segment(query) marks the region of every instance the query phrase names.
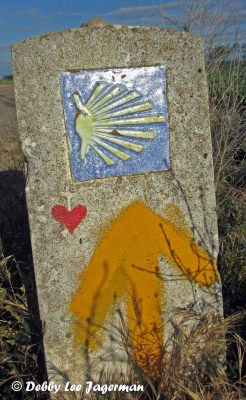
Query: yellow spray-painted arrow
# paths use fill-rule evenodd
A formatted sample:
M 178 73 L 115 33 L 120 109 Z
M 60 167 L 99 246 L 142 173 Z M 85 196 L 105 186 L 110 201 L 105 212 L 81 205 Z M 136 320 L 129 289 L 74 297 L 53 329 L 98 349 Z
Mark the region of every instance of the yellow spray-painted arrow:
M 194 242 L 191 231 L 183 225 L 179 226 L 175 223 L 156 214 L 152 211 L 142 202 L 134 202 L 124 209 L 106 232 L 97 247 L 89 263 L 80 277 L 81 284 L 70 305 L 69 311 L 73 313 L 75 322 L 73 326 L 76 347 L 82 345 L 92 349 L 100 345 L 101 337 L 99 333 L 112 309 L 119 299 L 125 298 L 128 309 L 128 322 L 133 350 L 139 364 L 144 369 L 146 358 L 154 365 L 160 354 L 160 349 L 163 342 L 162 329 L 163 325 L 162 312 L 166 295 L 164 284 L 159 272 L 158 259 L 161 254 L 174 268 L 179 270 L 191 280 L 202 286 L 210 287 L 218 277 L 215 263 L 203 248 Z M 181 212 L 176 210 L 176 214 Z

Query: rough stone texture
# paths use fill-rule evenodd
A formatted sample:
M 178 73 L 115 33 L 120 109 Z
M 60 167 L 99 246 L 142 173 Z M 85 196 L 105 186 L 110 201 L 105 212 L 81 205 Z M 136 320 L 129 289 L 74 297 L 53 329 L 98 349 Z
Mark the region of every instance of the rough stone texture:
M 29 175 L 26 190 L 41 318 L 45 321 L 45 333 L 44 338 L 47 362 L 67 371 L 71 380 L 76 383 L 82 383 L 85 362 L 82 350 L 74 350 L 69 325 L 70 317 L 67 310 L 72 297 L 78 286 L 77 277 L 88 263 L 108 222 L 115 218 L 124 207 L 134 200 L 142 200 L 155 212 L 162 215 L 166 204 L 175 204 L 180 208 L 193 229 L 195 235 L 215 258 L 218 248 L 214 188 L 206 78 L 204 67 L 203 44 L 200 38 L 186 33 L 167 29 L 118 26 L 102 26 L 51 33 L 16 44 L 12 49 L 15 90 L 19 128 L 23 150 L 28 160 Z M 166 69 L 171 163 L 171 170 L 162 172 L 100 179 L 94 181 L 74 182 L 71 178 L 69 155 L 61 97 L 60 76 L 64 71 L 147 66 L 164 65 Z M 189 280 L 168 279 L 169 268 L 164 261 L 160 261 L 168 290 L 167 310 L 171 310 L 174 306 L 185 307 L 193 304 L 196 309 L 211 306 L 221 315 L 221 294 L 219 284 L 215 290 L 205 290 L 193 285 Z M 72 235 L 51 217 L 51 210 L 55 204 L 68 205 L 64 192 L 72 193 L 71 207 L 80 204 L 87 205 L 88 215 Z

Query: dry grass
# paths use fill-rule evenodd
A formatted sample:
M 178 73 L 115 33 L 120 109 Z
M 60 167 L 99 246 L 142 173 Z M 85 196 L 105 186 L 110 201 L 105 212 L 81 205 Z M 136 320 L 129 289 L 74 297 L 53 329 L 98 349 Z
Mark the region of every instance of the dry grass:
M 245 342 L 235 333 L 235 329 L 239 324 L 245 314 L 235 314 L 223 320 L 219 320 L 212 310 L 202 315 L 194 311 L 177 309 L 168 320 L 172 327 L 172 333 L 164 345 L 160 343 L 158 331 L 152 330 L 153 348 L 160 346 L 158 354 L 161 355 L 155 359 L 149 357 L 149 352 L 147 352 L 145 359 L 141 358 L 140 367 L 135 355 L 128 351 L 129 365 L 134 366 L 135 376 L 141 376 L 141 382 L 145 383 L 146 392 L 142 398 L 146 399 L 150 398 L 154 400 L 161 399 L 179 400 L 194 399 L 208 400 L 213 399 L 245 399 L 246 381 L 242 371 L 243 361 L 245 357 Z M 233 345 L 237 347 L 237 363 L 233 367 L 236 372 L 237 378 L 231 383 L 228 368 L 233 368 L 226 360 L 226 350 Z M 129 342 L 130 334 L 123 323 L 121 333 L 124 343 L 128 344 L 127 349 L 129 349 Z M 136 323 L 140 317 L 136 316 Z M 149 332 L 145 332 L 145 333 L 149 338 Z
M 239 48 L 235 54 L 235 49 L 228 46 L 220 46 L 213 53 L 207 63 L 207 68 L 210 96 L 210 113 L 214 156 L 215 184 L 216 189 L 220 190 L 219 186 L 228 183 L 235 187 L 242 187 L 245 181 L 245 162 L 246 140 L 245 130 L 246 126 L 246 83 L 244 78 L 246 71 L 246 62 L 240 60 Z M 229 54 L 233 58 L 229 61 L 225 60 Z
M 136 351 L 132 352 L 132 337 L 119 310 L 120 330 L 121 339 L 128 357 L 128 375 L 118 374 L 117 376 L 113 370 L 101 371 L 101 378 L 97 381 L 101 384 L 109 384 L 119 382 L 127 384 L 144 384 L 144 392 L 138 392 L 131 394 L 116 392 L 111 392 L 104 395 L 95 392 L 91 398 L 95 400 L 103 397 L 107 399 L 172 400 L 246 400 L 246 378 L 242 373 L 242 366 L 245 353 L 245 342 L 235 333 L 235 329 L 243 317 L 240 313 L 222 320 L 215 319 L 214 313 L 210 311 L 202 316 L 194 312 L 186 310 L 176 310 L 170 320 L 173 330 L 165 345 L 160 344 L 158 332 L 152 331 L 153 347 L 160 346 L 159 351 L 160 357 L 154 360 L 148 350 L 144 359 L 143 354 L 144 349 L 140 348 L 141 358 L 139 365 Z M 237 370 L 237 379 L 231 380 L 229 370 L 231 366 L 226 357 L 226 349 L 233 344 L 237 349 L 237 365 L 233 365 Z M 67 373 L 54 367 L 54 375 L 65 383 L 70 380 Z M 84 399 L 84 393 L 78 394 L 73 397 L 79 400 Z M 141 338 L 141 343 L 145 334 L 149 338 L 149 332 L 144 332 Z
M 242 371 L 245 352 L 245 343 L 236 333 L 236 329 L 245 315 L 241 314 L 235 314 L 223 320 L 218 320 L 212 311 L 202 315 L 190 310 L 174 310 L 169 322 L 172 327 L 172 333 L 164 345 L 160 343 L 158 330 L 153 329 L 151 333 L 153 338 L 152 345 L 155 350 L 158 346 L 160 356 L 156 359 L 150 356 L 149 347 L 144 358 L 142 348 L 140 349 L 141 355 L 141 362 L 139 363 L 136 350 L 132 352 L 132 337 L 121 313 L 119 312 L 121 342 L 127 354 L 128 360 L 128 375 L 118 375 L 111 371 L 101 371 L 100 384 L 120 382 L 127 384 L 144 384 L 144 393 L 138 392 L 131 395 L 120 392 L 111 392 L 104 395 L 97 393 L 92 394 L 92 400 L 103 398 L 113 400 L 120 399 L 147 400 L 245 400 L 246 381 Z M 1 260 L 0 266 L 1 286 L 1 311 L 2 317 L 1 338 L 1 351 L 0 356 L 2 365 L 0 383 L 4 400 L 12 399 L 11 382 L 17 379 L 23 382 L 30 380 L 42 382 L 44 378 L 38 373 L 37 352 L 30 328 L 30 316 L 28 311 L 22 275 L 19 266 L 13 256 Z M 54 377 L 65 383 L 70 380 L 68 374 L 54 367 Z M 45 399 L 45 395 L 38 392 L 32 392 L 27 394 L 23 391 L 21 399 Z M 82 393 L 60 394 L 61 399 L 73 399 L 82 400 L 86 396 Z M 237 356 L 232 365 L 229 353 L 226 361 L 225 353 L 231 346 L 235 348 L 234 352 Z M 149 338 L 149 332 L 142 332 L 141 344 L 145 335 Z M 142 317 L 136 314 L 136 323 Z
M 122 341 L 128 356 L 129 375 L 118 377 L 102 370 L 102 383 L 108 383 L 121 379 L 125 383 L 144 383 L 145 393 L 135 393 L 131 398 L 136 400 L 245 400 L 245 378 L 243 371 L 245 344 L 237 332 L 245 333 L 239 323 L 239 314 L 230 316 L 223 321 L 216 321 L 211 312 L 203 316 L 187 310 L 173 315 L 170 321 L 174 331 L 165 346 L 160 343 L 157 329 L 152 331 L 153 342 L 145 353 L 141 350 L 141 361 L 136 352 L 132 355 L 131 346 L 131 336 L 122 319 L 121 328 Z M 246 273 L 244 264 L 245 210 L 242 201 L 245 195 L 243 187 L 242 163 L 236 160 L 238 141 L 244 127 L 239 124 L 237 129 L 235 121 L 230 125 L 224 124 L 224 129 L 220 127 L 222 111 L 228 113 L 230 102 L 225 101 L 214 106 L 214 114 L 219 113 L 219 117 L 212 116 L 213 135 L 217 135 L 214 146 L 216 159 L 218 208 L 220 235 L 220 255 L 219 264 L 223 281 L 225 306 L 227 315 L 245 308 L 245 291 Z M 2 398 L 8 400 L 13 399 L 13 393 L 10 388 L 11 382 L 17 379 L 23 382 L 29 380 L 40 382 L 46 380 L 39 370 L 40 365 L 37 361 L 40 347 L 33 330 L 32 315 L 28 310 L 25 289 L 29 285 L 25 277 L 29 272 L 29 266 L 19 265 L 13 257 L 2 259 L 0 268 L 1 274 L 1 348 L 0 358 L 1 362 L 0 379 Z M 27 248 L 28 234 L 23 228 L 27 222 L 21 215 L 21 211 L 16 202 L 21 194 L 13 192 L 1 207 L 1 216 L 4 221 L 2 233 L 7 254 L 18 254 L 18 259 L 30 258 L 30 252 Z M 117 400 L 130 398 L 124 393 L 111 393 L 103 395 L 104 399 Z M 34 400 L 43 398 L 38 391 L 27 394 L 23 391 L 20 398 Z M 70 379 L 64 371 L 56 370 L 56 374 L 66 381 Z M 243 109 L 235 108 L 240 114 L 239 122 L 244 121 Z M 225 353 L 227 348 L 227 358 L 224 369 L 221 362 Z M 81 400 L 84 398 L 84 393 L 70 396 Z M 238 134 L 239 136 L 233 142 L 226 138 Z M 154 353 L 158 347 L 160 356 L 156 358 Z M 225 149 L 220 143 L 226 143 L 229 148 Z M 15 186 L 14 182 L 10 183 L 11 191 Z M 102 396 L 94 393 L 95 400 Z M 216 140 L 225 134 L 225 139 Z M 214 122 L 218 120 L 218 126 Z M 221 151 L 221 155 L 216 154 Z M 68 399 L 67 395 L 63 398 Z
M 244 373 L 245 349 L 246 326 L 243 321 L 246 301 L 245 287 L 246 283 L 245 254 L 246 229 L 245 158 L 245 125 L 246 91 L 245 75 L 246 63 L 241 57 L 239 46 L 223 45 L 218 47 L 218 37 L 223 43 L 223 36 L 226 31 L 227 1 L 192 0 L 187 9 L 187 18 L 179 28 L 206 36 L 207 66 L 216 187 L 220 240 L 219 266 L 223 285 L 223 297 L 227 318 L 223 321 L 217 321 L 211 311 L 202 316 L 188 310 L 178 311 L 170 317 L 172 333 L 164 346 L 160 343 L 158 329 L 151 331 L 153 341 L 145 353 L 140 348 L 141 361 L 136 351 L 133 355 L 131 334 L 126 326 L 120 313 L 121 326 L 120 331 L 123 345 L 128 357 L 129 372 L 127 376 L 118 377 L 111 373 L 102 371 L 102 383 L 108 383 L 121 379 L 126 383 L 143 383 L 146 389 L 143 394 L 135 393 L 132 398 L 136 400 L 244 400 L 246 384 Z M 0 348 L 0 398 L 7 400 L 13 399 L 13 393 L 10 388 L 11 382 L 17 378 L 21 381 L 31 380 L 41 382 L 45 380 L 38 361 L 40 346 L 33 315 L 30 311 L 34 291 L 32 287 L 33 277 L 29 278 L 31 254 L 27 224 L 25 205 L 23 201 L 24 184 L 16 191 L 16 186 L 20 185 L 19 176 L 16 182 L 4 175 L 1 185 L 4 201 L 0 201 L 0 231 L 5 253 L 15 255 L 0 260 L 1 335 Z M 40 399 L 41 395 L 37 392 L 27 394 L 23 391 L 18 398 L 31 400 Z M 126 394 L 110 393 L 102 397 L 112 400 L 128 399 Z M 69 380 L 67 373 L 55 368 L 53 372 L 65 382 Z M 26 292 L 30 293 L 30 300 L 27 306 Z M 8 84 L 12 81 L 0 80 L 0 84 Z M 83 399 L 82 393 L 71 398 Z M 162 8 L 162 18 L 168 18 Z M 159 356 L 155 357 L 157 347 Z M 101 397 L 97 394 L 94 399 Z M 15 260 L 22 260 L 21 264 Z
M 43 378 L 39 371 L 40 365 L 38 362 L 38 356 L 40 348 L 37 342 L 37 334 L 32 332 L 33 323 L 31 320 L 31 315 L 28 309 L 24 283 L 20 267 L 13 256 L 0 259 L 0 304 L 1 324 L 0 333 L 1 331 L 0 346 L 0 393 L 4 396 L 0 398 L 7 399 L 13 399 L 13 392 L 11 388 L 12 381 L 18 380 L 22 382 L 30 380 L 37 382 Z M 41 395 L 31 393 L 27 399 L 42 399 Z

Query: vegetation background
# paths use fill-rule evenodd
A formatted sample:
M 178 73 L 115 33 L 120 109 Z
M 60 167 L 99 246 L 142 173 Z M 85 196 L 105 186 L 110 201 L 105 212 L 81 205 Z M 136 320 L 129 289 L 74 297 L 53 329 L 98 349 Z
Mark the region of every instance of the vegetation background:
M 206 65 L 208 80 L 211 125 L 220 247 L 218 263 L 222 281 L 225 321 L 215 321 L 210 313 L 202 318 L 187 311 L 179 312 L 179 324 L 173 317 L 174 335 L 171 339 L 172 343 L 172 352 L 166 345 L 162 349 L 162 357 L 156 367 L 158 372 L 155 376 L 146 358 L 146 370 L 141 372 L 129 352 L 129 375 L 125 380 L 145 382 L 145 394 L 135 394 L 132 398 L 138 399 L 197 400 L 246 400 L 245 356 L 246 324 L 245 320 L 246 288 L 245 246 L 246 240 L 246 201 L 245 178 L 246 137 L 245 133 L 246 115 L 246 43 L 239 42 L 236 24 L 234 40 L 229 43 L 223 40 L 227 27 L 226 13 L 231 12 L 226 1 L 190 1 L 184 17 L 184 23 L 181 27 L 174 21 L 170 21 L 175 28 L 201 35 L 205 38 Z M 41 383 L 45 380 L 45 373 L 42 344 L 42 334 L 43 330 L 38 313 L 28 222 L 24 192 L 25 184 L 25 174 L 22 162 L 14 168 L 0 172 L 0 236 L 1 240 L 0 257 L 0 307 L 1 311 L 0 342 L 0 398 L 8 400 L 13 399 L 43 399 L 48 396 L 39 392 L 31 393 L 20 392 L 13 397 L 11 383 L 16 380 L 24 381 L 31 380 Z M 129 333 L 122 320 L 122 334 L 127 352 L 129 341 Z M 53 370 L 64 380 L 70 380 L 65 371 Z M 11 75 L 2 79 L 1 84 L 12 84 Z M 226 348 L 225 368 L 221 368 L 221 356 Z M 159 13 L 163 20 L 167 19 L 164 9 L 160 6 Z M 187 333 L 187 321 L 192 324 L 192 335 Z M 128 397 L 116 397 L 111 392 L 110 399 Z M 82 399 L 83 393 L 72 398 Z

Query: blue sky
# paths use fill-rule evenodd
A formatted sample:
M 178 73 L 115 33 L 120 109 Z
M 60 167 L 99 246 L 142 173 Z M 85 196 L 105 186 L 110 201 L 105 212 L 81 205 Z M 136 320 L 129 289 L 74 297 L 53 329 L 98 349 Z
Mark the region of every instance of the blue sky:
M 170 21 L 174 22 L 180 30 L 187 22 L 187 16 L 191 0 L 109 0 L 9 0 L 0 0 L 0 77 L 11 73 L 10 45 L 28 38 L 53 31 L 79 27 L 81 23 L 97 16 L 102 16 L 111 24 L 125 24 L 129 25 L 175 27 Z M 239 0 L 231 1 L 231 6 L 224 8 L 225 0 L 195 0 L 196 6 L 193 13 L 197 22 L 200 14 L 203 10 L 198 6 L 202 3 L 206 5 L 206 11 L 208 16 L 209 24 L 205 23 L 201 28 L 206 39 L 215 32 L 214 25 L 218 25 L 218 20 L 222 24 L 219 37 L 215 36 L 215 41 L 232 42 L 235 37 L 235 27 L 238 28 L 240 42 L 246 42 L 246 0 Z M 198 25 L 194 23 L 192 32 L 197 33 Z M 227 29 L 223 30 L 224 25 Z

